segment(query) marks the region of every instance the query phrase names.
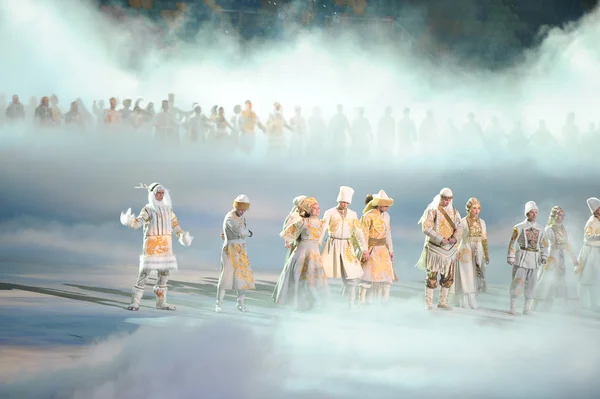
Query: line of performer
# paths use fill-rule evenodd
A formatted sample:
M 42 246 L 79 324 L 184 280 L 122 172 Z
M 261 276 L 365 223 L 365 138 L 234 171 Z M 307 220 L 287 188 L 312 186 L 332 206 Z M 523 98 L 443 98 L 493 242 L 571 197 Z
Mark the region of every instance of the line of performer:
M 321 214 L 320 205 L 316 198 L 302 195 L 293 199 L 293 207 L 285 219 L 280 235 L 287 250 L 283 267 L 272 296 L 273 302 L 300 310 L 318 309 L 326 306 L 331 296 L 328 279 L 342 280 L 342 293 L 351 309 L 378 301 L 383 304 L 389 304 L 391 286 L 398 278 L 394 270 L 394 257 L 389 209 L 395 203 L 384 190 L 367 196 L 361 218 L 349 208 L 355 192 L 351 187 L 341 186 L 337 198 L 337 205 Z M 565 212 L 560 206 L 552 207 L 546 227 L 537 223 L 538 207 L 534 201 L 526 202 L 524 209 L 525 220 L 513 227 L 507 251 L 507 262 L 512 268 L 509 314 L 517 314 L 516 301 L 522 295 L 526 298 L 522 314 L 528 314 L 535 310 L 550 310 L 557 299 L 561 300 L 564 311 L 575 311 L 580 308 L 579 299 L 587 299 L 592 310 L 600 312 L 600 199 L 593 197 L 586 201 L 592 215 L 584 227 L 584 243 L 578 255 L 573 250 L 564 224 Z M 426 208 L 419 222 L 425 238 L 423 249 L 416 266 L 425 272 L 425 309 L 433 310 L 434 292 L 440 286 L 437 308 L 451 311 L 452 305 L 472 309 L 478 309 L 477 294 L 486 291 L 486 267 L 490 262 L 485 221 L 480 218 L 481 204 L 475 197 L 466 202 L 466 216 L 462 217 L 453 204 L 453 191 L 444 187 Z M 135 217 L 129 208 L 120 218 L 122 225 L 134 229 L 143 228 L 143 248 L 139 263 L 139 271 L 128 310 L 138 310 L 148 276 L 157 271 L 157 282 L 153 289 L 158 310 L 175 310 L 175 306 L 167 303 L 167 283 L 171 271 L 178 268 L 172 245 L 173 232 L 182 246 L 190 246 L 194 238 L 181 228 L 174 212 L 169 191 L 159 183 L 135 187 L 148 190 L 148 202 Z M 232 208 L 225 216 L 222 228 L 221 272 L 218 280 L 215 311 L 223 312 L 223 300 L 227 291 L 236 291 L 237 309 L 242 312 L 249 311 L 245 301 L 246 291 L 255 289 L 254 275 L 246 248 L 246 239 L 254 236 L 247 224 L 246 215 L 250 208 L 250 198 L 242 194 L 234 199 Z

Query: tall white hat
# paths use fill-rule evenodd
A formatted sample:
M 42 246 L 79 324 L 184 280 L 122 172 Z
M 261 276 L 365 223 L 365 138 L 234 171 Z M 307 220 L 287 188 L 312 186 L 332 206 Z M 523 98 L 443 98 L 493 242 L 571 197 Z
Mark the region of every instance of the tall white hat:
M 600 208 L 600 199 L 599 199 L 595 197 L 590 197 L 592 198 L 587 199 L 587 203 L 590 210 L 592 214 L 599 208 Z
M 344 202 L 351 203 L 353 197 L 354 191 L 351 187 L 345 186 L 341 186 L 340 189 L 337 199 L 337 202 Z

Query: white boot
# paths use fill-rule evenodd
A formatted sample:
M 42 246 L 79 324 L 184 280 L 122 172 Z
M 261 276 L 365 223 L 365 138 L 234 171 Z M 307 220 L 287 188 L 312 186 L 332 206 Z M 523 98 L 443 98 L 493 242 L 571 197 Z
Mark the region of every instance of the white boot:
M 444 310 L 452 310 L 452 307 L 448 305 L 447 300 L 448 295 L 449 291 L 449 288 L 442 287 L 441 286 L 440 291 L 439 299 L 437 307 Z
M 130 305 L 128 306 L 127 310 L 135 311 L 139 310 L 140 303 L 143 296 L 144 290 L 140 288 L 134 286 Z
M 508 313 L 512 315 L 516 315 L 516 298 L 512 298 L 511 296 L 510 303 L 510 308 Z
M 432 310 L 433 296 L 433 294 L 434 290 L 430 288 L 426 287 L 426 292 L 425 299 L 426 305 L 425 309 L 428 310 Z
M 523 314 L 526 315 L 528 315 L 532 313 L 531 307 L 532 301 L 532 299 L 526 299 L 525 302 L 523 310 Z
M 156 308 L 162 310 L 176 310 L 176 307 L 167 303 L 166 298 L 167 300 L 167 287 L 165 286 L 160 286 L 156 285 L 152 288 L 157 298 Z
M 384 305 L 388 305 L 389 304 L 391 288 L 391 284 L 387 283 L 385 284 L 384 284 L 382 288 L 383 292 L 382 302 Z
M 356 307 L 356 303 L 357 289 L 356 285 L 351 285 L 353 286 L 349 286 L 347 290 L 349 291 L 350 295 L 350 300 L 349 305 L 350 309 L 354 309 Z
M 359 301 L 360 305 L 365 305 L 366 303 L 367 288 L 362 286 L 360 286 L 359 289 Z
M 248 310 L 248 309 L 244 302 L 245 298 L 243 295 L 242 296 L 238 296 L 237 301 L 237 309 L 241 312 L 247 312 Z
M 217 300 L 215 308 L 215 312 L 219 313 L 222 312 L 221 301 Z

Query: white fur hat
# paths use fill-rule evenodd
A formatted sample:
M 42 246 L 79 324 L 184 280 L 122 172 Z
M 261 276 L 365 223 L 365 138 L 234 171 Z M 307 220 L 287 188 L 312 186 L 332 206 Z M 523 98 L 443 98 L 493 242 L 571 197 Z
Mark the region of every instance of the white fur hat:
M 351 187 L 345 186 L 341 186 L 340 189 L 337 199 L 337 202 L 344 202 L 351 203 L 353 197 L 354 191 Z
M 444 197 L 451 198 L 453 197 L 453 193 L 451 189 L 449 188 L 444 188 L 440 191 L 439 195 Z
M 241 210 L 248 210 L 250 206 L 250 201 L 249 199 L 246 195 L 242 194 L 236 197 L 233 203 L 234 208 Z
M 600 208 L 600 199 L 599 199 L 595 197 L 590 197 L 592 198 L 587 199 L 587 203 L 590 210 L 592 214 L 599 208 Z
M 525 215 L 526 215 L 532 210 L 539 210 L 535 202 L 534 201 L 530 201 L 525 204 Z

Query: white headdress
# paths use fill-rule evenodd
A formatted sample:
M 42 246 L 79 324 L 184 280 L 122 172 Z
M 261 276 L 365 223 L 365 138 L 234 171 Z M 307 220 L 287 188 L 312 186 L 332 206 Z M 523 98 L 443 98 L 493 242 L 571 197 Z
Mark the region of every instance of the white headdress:
M 299 206 L 302 201 L 308 197 L 304 195 L 300 195 L 302 196 L 298 196 L 293 199 L 293 206 L 288 215 L 285 219 L 283 224 L 283 228 L 285 228 L 291 220 L 292 224 L 293 223 L 301 218 L 299 214 Z
M 341 186 L 340 189 L 337 199 L 337 202 L 344 202 L 351 203 L 353 197 L 354 191 L 351 187 L 345 186 Z
M 135 187 L 136 188 L 148 189 L 148 202 L 152 207 L 156 202 L 155 195 L 158 191 L 162 189 L 164 191 L 164 195 L 162 203 L 168 207 L 172 207 L 172 203 L 170 195 L 169 190 L 167 189 L 159 183 L 155 182 L 150 185 L 145 185 L 147 184 L 140 183 L 140 185 Z
M 528 201 L 525 205 L 525 215 L 526 217 L 528 213 L 533 210 L 539 210 L 535 202 L 533 201 Z
M 600 208 L 600 199 L 599 199 L 595 197 L 590 197 L 592 198 L 587 199 L 587 203 L 590 210 L 592 214 L 599 208 Z
M 438 195 L 434 197 L 432 202 L 427 206 L 422 216 L 418 222 L 418 224 L 422 224 L 425 220 L 427 216 L 428 211 L 437 209 L 440 205 L 441 197 L 451 198 L 445 210 L 448 211 L 453 209 L 453 191 L 449 188 L 443 188 Z

